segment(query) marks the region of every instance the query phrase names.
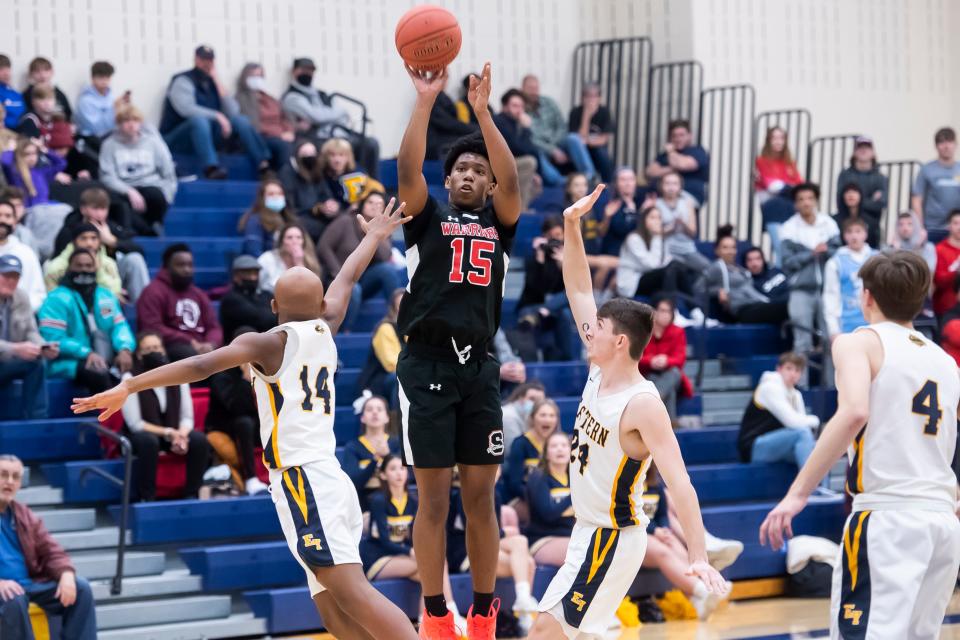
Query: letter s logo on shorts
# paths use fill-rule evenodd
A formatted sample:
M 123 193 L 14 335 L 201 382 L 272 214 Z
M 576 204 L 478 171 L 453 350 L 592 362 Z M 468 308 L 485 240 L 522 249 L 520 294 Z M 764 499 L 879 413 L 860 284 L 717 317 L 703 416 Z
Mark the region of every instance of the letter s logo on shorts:
M 502 429 L 489 433 L 487 453 L 491 455 L 498 456 L 502 455 L 504 452 L 503 433 Z

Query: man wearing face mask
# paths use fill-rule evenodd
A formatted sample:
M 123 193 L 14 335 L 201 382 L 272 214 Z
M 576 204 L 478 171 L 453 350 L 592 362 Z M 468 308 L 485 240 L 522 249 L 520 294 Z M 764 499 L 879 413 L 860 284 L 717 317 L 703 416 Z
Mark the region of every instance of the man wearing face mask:
M 88 250 L 77 248 L 70 257 L 67 270 L 59 285 L 49 293 L 38 313 L 40 334 L 45 341 L 59 343 L 59 356 L 51 362 L 48 370 L 50 377 L 72 379 L 80 385 L 99 392 L 114 385 L 119 374 L 130 370 L 133 363 L 132 355 L 135 345 L 133 333 L 122 313 L 119 301 L 108 289 L 97 285 L 97 265 L 95 256 Z
M 19 286 L 29 297 L 32 311 L 38 310 L 46 297 L 46 289 L 43 283 L 43 276 L 38 257 L 36 253 L 14 235 L 17 226 L 16 209 L 12 202 L 5 200 L 0 200 L 0 256 L 9 255 L 17 257 L 22 266 Z
M 259 278 L 260 266 L 255 257 L 248 255 L 241 255 L 234 259 L 232 266 L 232 282 L 230 290 L 222 297 L 219 313 L 224 336 L 233 336 L 239 327 L 248 326 L 259 332 L 264 332 L 276 326 L 276 317 L 270 306 L 271 295 L 259 289 Z
M 316 245 L 327 225 L 340 212 L 340 204 L 333 196 L 327 184 L 320 165 L 317 145 L 309 140 L 301 140 L 296 146 L 290 159 L 280 171 L 279 176 L 291 209 L 295 211 L 301 224 Z
M 344 137 L 351 142 L 357 162 L 371 178 L 377 179 L 379 172 L 379 143 L 375 138 L 361 135 L 349 128 L 350 119 L 346 111 L 332 104 L 332 98 L 325 92 L 315 89 L 312 85 L 316 66 L 311 58 L 296 58 L 293 64 L 291 84 L 282 97 L 281 102 L 285 113 L 293 120 L 299 130 L 322 142 L 335 136 Z
M 171 361 L 177 361 L 194 355 L 208 353 L 221 345 L 223 334 L 212 305 L 206 293 L 194 285 L 194 265 L 192 252 L 186 244 L 178 243 L 170 246 L 164 251 L 162 263 L 163 267 L 153 282 L 145 288 L 137 303 L 137 314 L 140 331 L 156 332 L 163 340 L 165 349 Z

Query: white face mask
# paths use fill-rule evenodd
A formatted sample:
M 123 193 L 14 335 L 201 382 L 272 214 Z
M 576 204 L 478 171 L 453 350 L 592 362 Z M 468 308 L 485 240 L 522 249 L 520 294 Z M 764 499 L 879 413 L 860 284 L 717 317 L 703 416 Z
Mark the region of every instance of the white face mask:
M 246 85 L 248 89 L 255 91 L 265 91 L 266 87 L 265 79 L 260 76 L 249 76 L 246 80 Z

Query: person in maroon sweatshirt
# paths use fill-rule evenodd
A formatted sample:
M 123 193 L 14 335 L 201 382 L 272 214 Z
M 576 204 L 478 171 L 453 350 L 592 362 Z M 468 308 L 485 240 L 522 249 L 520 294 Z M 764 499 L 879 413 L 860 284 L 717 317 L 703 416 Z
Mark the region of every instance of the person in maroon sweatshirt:
M 678 393 L 684 397 L 693 396 L 693 387 L 683 370 L 686 360 L 686 338 L 684 330 L 673 323 L 675 315 L 675 303 L 670 298 L 664 298 L 656 302 L 652 336 L 639 361 L 639 369 L 642 375 L 655 384 L 668 411 L 671 420 L 675 426 L 677 421 L 676 408 Z
M 62 616 L 61 639 L 96 640 L 97 630 L 93 593 L 87 581 L 78 577 L 68 555 L 52 537 L 39 517 L 25 505 L 14 500 L 22 484 L 24 467 L 21 461 L 14 455 L 0 455 L 0 638 L 31 640 L 34 638 L 28 609 L 31 602 L 50 613 Z
M 223 334 L 215 312 L 207 295 L 193 284 L 194 264 L 190 248 L 186 244 L 179 243 L 168 246 L 163 255 L 163 267 L 155 279 L 143 291 L 137 303 L 138 330 L 154 332 L 161 336 L 170 361 L 175 361 L 199 354 L 207 353 L 222 345 Z

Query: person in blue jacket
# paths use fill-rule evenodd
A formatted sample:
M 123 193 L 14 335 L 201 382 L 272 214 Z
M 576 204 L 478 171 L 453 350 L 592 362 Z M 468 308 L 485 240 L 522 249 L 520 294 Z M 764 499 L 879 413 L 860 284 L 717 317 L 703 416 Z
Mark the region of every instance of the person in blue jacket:
M 530 476 L 526 490 L 530 511 L 530 522 L 526 531 L 534 558 L 538 565 L 562 566 L 575 522 L 568 474 L 571 452 L 570 436 L 562 432 L 555 432 L 546 439 L 538 467 Z
M 417 509 L 417 499 L 408 490 L 408 470 L 399 456 L 387 454 L 378 465 L 372 465 L 378 472 L 380 489 L 371 494 L 369 499 L 370 513 L 369 531 L 360 541 L 360 554 L 364 570 L 369 580 L 393 578 L 406 578 L 418 582 L 418 567 L 412 542 L 414 521 Z M 445 567 L 443 591 L 450 609 L 453 613 L 457 626 L 465 628 L 465 621 L 457 610 L 450 585 L 448 572 Z
M 46 342 L 56 342 L 60 344 L 59 356 L 51 362 L 48 370 L 50 378 L 69 378 L 96 394 L 115 385 L 120 374 L 130 371 L 133 365 L 132 354 L 136 347 L 134 335 L 122 312 L 119 300 L 107 289 L 96 284 L 96 257 L 89 250 L 77 249 L 71 255 L 68 262 L 68 270 L 57 287 L 48 294 L 38 313 L 40 334 Z
M 370 396 L 363 403 L 360 416 L 361 434 L 357 439 L 350 441 L 345 445 L 342 455 L 342 467 L 355 485 L 362 507 L 366 511 L 368 498 L 380 488 L 381 484 L 377 468 L 389 454 L 398 455 L 400 450 L 398 438 L 389 435 L 388 430 L 390 420 L 386 400 L 380 396 Z
M 559 429 L 559 410 L 557 404 L 548 397 L 534 404 L 527 421 L 527 431 L 513 442 L 504 464 L 504 499 L 509 503 L 516 499 L 523 500 L 526 495 L 525 486 L 530 471 L 538 466 L 545 442 L 550 435 Z
M 637 229 L 640 213 L 648 207 L 656 204 L 656 192 L 638 186 L 637 175 L 631 167 L 623 166 L 617 169 L 614 175 L 614 185 L 609 200 L 605 206 L 603 220 L 600 225 L 599 231 L 602 238 L 602 253 L 611 256 L 619 256 L 621 247 L 629 234 Z

